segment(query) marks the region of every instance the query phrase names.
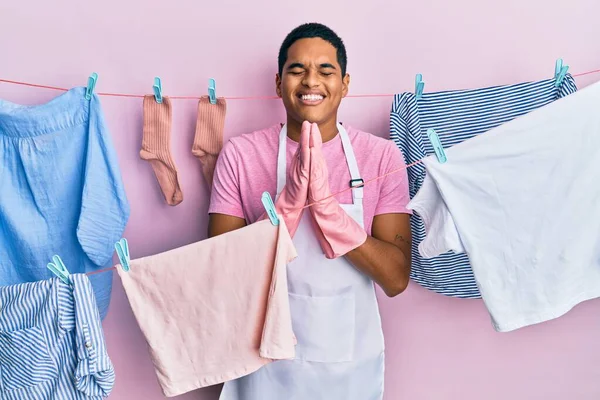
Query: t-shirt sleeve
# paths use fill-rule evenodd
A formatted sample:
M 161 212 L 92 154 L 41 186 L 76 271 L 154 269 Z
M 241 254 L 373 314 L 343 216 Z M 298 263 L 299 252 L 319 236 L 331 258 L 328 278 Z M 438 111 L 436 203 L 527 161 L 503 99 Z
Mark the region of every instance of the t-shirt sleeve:
M 230 140 L 224 146 L 219 155 L 215 168 L 210 203 L 208 213 L 215 213 L 224 214 L 241 218 L 245 218 L 242 205 L 239 181 L 239 158 L 235 146 Z
M 382 179 L 380 194 L 375 213 L 377 215 L 391 213 L 403 213 L 412 214 L 412 211 L 406 207 L 410 200 L 407 172 L 403 154 L 392 141 L 389 141 L 383 154 L 385 166 L 380 174 L 392 173 Z
M 453 218 L 436 184 L 430 176 L 426 175 L 421 187 L 407 207 L 414 210 L 420 216 L 424 223 L 425 227 L 426 235 L 423 241 L 419 244 L 418 248 L 420 255 L 424 258 L 432 258 L 449 251 L 456 253 L 464 253 L 465 250 Z

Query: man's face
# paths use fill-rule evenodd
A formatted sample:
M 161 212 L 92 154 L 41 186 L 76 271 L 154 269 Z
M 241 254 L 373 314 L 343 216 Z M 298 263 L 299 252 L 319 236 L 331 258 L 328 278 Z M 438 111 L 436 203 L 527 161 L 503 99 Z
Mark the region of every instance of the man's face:
M 342 98 L 348 93 L 349 75 L 342 77 L 342 72 L 337 60 L 336 48 L 328 42 L 320 38 L 308 38 L 296 41 L 288 50 L 288 56 L 281 75 L 276 75 L 276 85 L 277 95 L 282 99 L 288 115 L 300 124 L 306 120 L 319 124 L 333 121 L 337 122 L 337 111 Z

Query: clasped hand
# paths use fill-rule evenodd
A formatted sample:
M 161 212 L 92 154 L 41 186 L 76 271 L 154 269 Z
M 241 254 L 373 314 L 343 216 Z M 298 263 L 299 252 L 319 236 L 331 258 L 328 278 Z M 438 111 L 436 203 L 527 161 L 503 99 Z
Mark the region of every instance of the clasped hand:
M 291 162 L 287 175 L 286 184 L 275 204 L 278 214 L 282 216 L 292 238 L 296 232 L 307 203 L 311 203 L 309 209 L 314 221 L 313 227 L 322 248 L 327 258 L 332 259 L 343 255 L 364 243 L 367 238 L 367 234 L 359 223 L 353 220 L 343 209 L 331 193 L 328 180 L 328 169 L 322 150 L 322 137 L 317 124 L 306 121 L 302 125 L 299 146 Z

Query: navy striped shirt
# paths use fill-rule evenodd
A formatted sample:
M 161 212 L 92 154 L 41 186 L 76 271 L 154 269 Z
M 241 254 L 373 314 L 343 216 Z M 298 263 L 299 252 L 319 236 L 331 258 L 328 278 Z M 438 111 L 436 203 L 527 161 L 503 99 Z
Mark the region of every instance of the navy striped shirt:
M 109 395 L 115 380 L 114 368 L 106 352 L 103 332 L 92 286 L 85 274 L 71 274 L 72 285 L 67 285 L 57 278 L 34 282 L 0 287 L 0 399 L 5 400 L 43 400 L 58 399 L 62 400 L 101 399 Z
M 402 151 L 408 163 L 412 163 L 435 153 L 427 137 L 427 129 L 434 127 L 445 149 L 552 102 L 577 90 L 573 77 L 568 73 L 560 86 L 555 88 L 555 79 L 478 89 L 424 93 L 421 99 L 416 99 L 414 93 L 405 92 L 394 96 L 390 119 L 391 129 L 390 137 Z M 416 212 L 411 218 L 411 227 L 413 239 L 412 248 L 411 278 L 426 288 L 448 296 L 464 298 L 481 298 L 467 255 L 449 252 L 430 259 L 423 259 L 418 252 L 418 246 L 425 236 L 424 222 Z M 426 173 L 422 163 L 408 168 L 410 197 L 414 196 L 420 188 Z

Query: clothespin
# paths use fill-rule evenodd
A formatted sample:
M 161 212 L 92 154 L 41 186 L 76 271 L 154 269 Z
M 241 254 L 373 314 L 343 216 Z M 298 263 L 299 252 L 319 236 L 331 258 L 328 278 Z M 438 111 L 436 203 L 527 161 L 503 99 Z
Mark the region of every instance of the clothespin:
M 95 73 L 92 73 L 88 79 L 88 83 L 86 88 L 85 95 L 86 100 L 91 100 L 95 87 L 98 78 L 98 74 L 94 72 Z
M 422 79 L 422 74 L 417 74 L 415 80 L 415 95 L 417 99 L 421 99 L 422 97 L 423 92 L 424 88 L 424 82 Z
M 127 241 L 124 237 L 115 244 L 115 249 L 119 259 L 121 265 L 124 271 L 130 271 L 130 255 Z
M 69 272 L 64 264 L 62 260 L 57 254 L 52 257 L 53 262 L 47 264 L 47 268 L 51 271 L 60 279 L 66 284 L 70 284 L 71 283 L 69 275 Z
M 160 77 L 155 77 L 154 80 L 153 90 L 156 102 L 160 104 L 161 104 L 163 99 L 162 94 L 162 86 Z
M 263 205 L 272 224 L 272 225 L 276 226 L 279 225 L 279 219 L 277 215 L 273 201 L 269 192 L 265 191 L 262 195 L 261 200 Z
M 556 80 L 555 85 L 555 87 L 559 87 L 562 83 L 566 75 L 569 68 L 569 66 L 565 65 L 563 67 L 563 61 L 562 59 L 558 59 L 556 60 L 555 69 L 555 74 L 554 76 Z
M 208 89 L 209 100 L 211 104 L 215 104 L 217 103 L 216 94 L 216 83 L 215 79 L 210 78 L 209 80 L 209 84 Z
M 432 128 L 427 129 L 427 135 L 434 149 L 437 158 L 440 163 L 446 163 L 447 159 L 443 146 L 436 131 Z

